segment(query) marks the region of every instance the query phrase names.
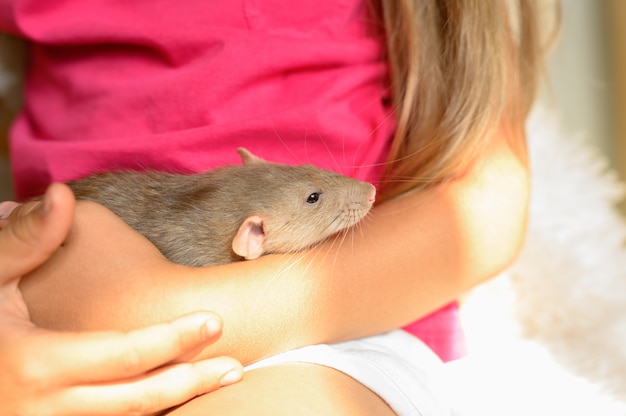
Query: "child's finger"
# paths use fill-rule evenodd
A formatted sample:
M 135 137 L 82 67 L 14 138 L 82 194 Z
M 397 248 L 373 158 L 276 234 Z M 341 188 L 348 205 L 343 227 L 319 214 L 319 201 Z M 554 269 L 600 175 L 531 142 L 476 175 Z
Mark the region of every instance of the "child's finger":
M 15 207 L 8 221 L 0 232 L 0 284 L 21 276 L 33 270 L 47 259 L 53 251 L 60 246 L 67 234 L 71 225 L 73 217 L 75 200 L 71 190 L 64 185 L 54 183 L 48 190 L 42 202 L 37 202 Z
M 218 338 L 221 333 L 221 320 L 215 315 L 208 313 L 194 313 L 168 323 L 155 325 L 125 333 L 115 332 L 83 333 L 60 333 L 49 331 L 41 333 L 41 343 L 32 343 L 33 349 L 42 344 L 46 345 L 46 349 L 37 353 L 36 357 L 41 360 L 42 372 L 37 375 L 41 378 L 46 377 L 52 378 L 62 376 L 66 385 L 71 385 L 106 382 L 139 376 L 147 372 L 171 362 L 183 355 L 208 344 Z M 62 364 L 63 374 L 59 374 L 57 365 L 50 374 L 43 374 L 49 362 Z
M 225 356 L 193 363 L 179 364 L 162 368 L 143 377 L 139 377 L 126 382 L 104 385 L 81 386 L 68 390 L 58 397 L 59 405 L 66 409 L 68 415 L 78 414 L 105 415 L 150 414 L 185 402 L 197 396 L 217 389 L 223 386 L 239 381 L 243 375 L 242 366 L 235 360 Z

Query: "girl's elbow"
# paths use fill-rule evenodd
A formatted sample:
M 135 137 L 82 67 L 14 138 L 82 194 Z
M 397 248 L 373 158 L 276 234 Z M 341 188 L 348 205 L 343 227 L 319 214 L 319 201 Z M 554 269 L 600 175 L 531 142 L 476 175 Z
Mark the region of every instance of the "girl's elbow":
M 487 244 L 482 255 L 487 261 L 487 268 L 483 274 L 487 279 L 499 274 L 508 268 L 517 259 L 524 245 L 527 226 L 530 197 L 530 179 L 528 169 L 524 166 L 520 166 L 508 172 L 506 184 L 495 195 L 497 207 L 491 217 L 492 226 L 486 228 L 484 237 Z
M 510 164 L 492 166 L 480 175 L 479 181 L 473 186 L 468 187 L 466 193 L 462 199 L 462 211 L 466 214 L 465 241 L 465 247 L 468 254 L 467 271 L 473 271 L 468 285 L 473 286 L 499 274 L 511 265 L 519 255 L 525 240 L 530 194 L 530 175 L 526 165 L 516 159 L 509 160 Z

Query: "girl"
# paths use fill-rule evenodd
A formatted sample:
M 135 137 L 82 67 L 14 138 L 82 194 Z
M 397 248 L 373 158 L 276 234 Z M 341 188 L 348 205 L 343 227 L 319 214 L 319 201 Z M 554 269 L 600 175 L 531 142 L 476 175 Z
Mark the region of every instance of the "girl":
M 271 255 L 254 261 L 200 269 L 185 268 L 165 261 L 155 248 L 101 206 L 79 202 L 69 239 L 43 266 L 26 276 L 20 286 L 35 324 L 63 330 L 128 330 L 208 308 L 222 316 L 226 332 L 190 360 L 229 354 L 246 364 L 287 351 L 294 351 L 257 364 L 242 382 L 198 398 L 173 411 L 178 415 L 217 411 L 291 414 L 298 407 L 325 414 L 434 412 L 446 408 L 435 383 L 425 383 L 420 374 L 432 372 L 437 360 L 419 339 L 446 361 L 463 354 L 454 299 L 502 270 L 513 260 L 523 239 L 528 193 L 528 179 L 523 126 L 535 92 L 542 49 L 535 1 L 423 0 L 319 2 L 243 1 L 132 2 L 119 5 L 105 1 L 75 3 L 5 0 L 0 17 L 2 28 L 31 40 L 24 110 L 12 129 L 12 152 L 17 193 L 21 199 L 41 193 L 50 182 L 68 180 L 102 170 L 156 168 L 178 171 L 199 171 L 236 161 L 235 147 L 243 146 L 266 159 L 287 163 L 309 162 L 377 183 L 380 199 L 363 228 L 298 255 Z M 15 219 L 30 208 L 26 204 L 12 214 Z

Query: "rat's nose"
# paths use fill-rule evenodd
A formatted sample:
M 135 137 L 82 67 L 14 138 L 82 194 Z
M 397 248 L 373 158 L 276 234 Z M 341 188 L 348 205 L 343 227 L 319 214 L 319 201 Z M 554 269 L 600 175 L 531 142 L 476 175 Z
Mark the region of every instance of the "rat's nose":
M 371 184 L 371 189 L 369 194 L 368 197 L 368 204 L 372 204 L 373 205 L 376 199 L 376 188 L 372 185 Z

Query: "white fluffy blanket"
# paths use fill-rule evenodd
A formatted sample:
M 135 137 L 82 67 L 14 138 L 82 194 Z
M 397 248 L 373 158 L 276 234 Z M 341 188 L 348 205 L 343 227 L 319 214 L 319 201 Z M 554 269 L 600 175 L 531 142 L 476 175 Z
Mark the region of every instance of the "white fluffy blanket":
M 626 412 L 626 224 L 614 207 L 623 197 L 623 187 L 607 169 L 607 161 L 581 140 L 563 132 L 556 117 L 544 109 L 537 109 L 529 121 L 528 128 L 533 181 L 533 186 L 528 237 L 519 259 L 505 274 L 474 291 L 465 301 L 462 308 L 470 351 L 469 357 L 448 365 L 464 414 L 487 416 L 494 415 L 577 415 L 624 416 Z

